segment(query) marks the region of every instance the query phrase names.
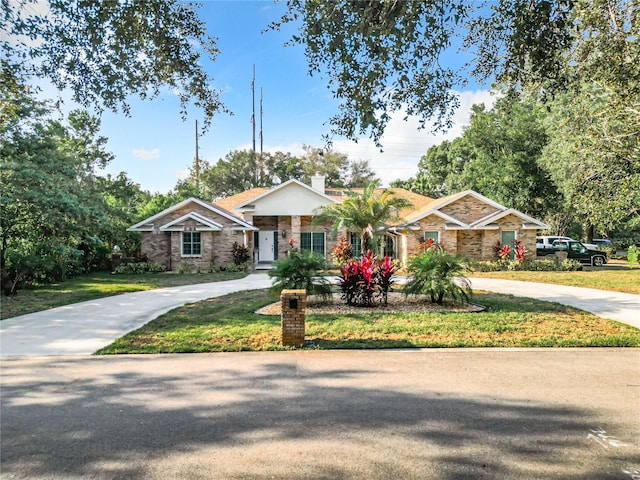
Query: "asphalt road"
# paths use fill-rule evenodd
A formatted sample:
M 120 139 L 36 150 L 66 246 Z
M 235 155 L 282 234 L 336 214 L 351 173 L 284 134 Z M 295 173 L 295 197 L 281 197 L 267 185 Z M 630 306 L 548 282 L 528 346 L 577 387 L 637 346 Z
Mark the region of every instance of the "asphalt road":
M 2 359 L 0 474 L 2 479 L 356 479 L 637 479 L 640 475 L 640 349 L 439 349 L 398 351 L 318 351 L 114 357 L 6 357 Z

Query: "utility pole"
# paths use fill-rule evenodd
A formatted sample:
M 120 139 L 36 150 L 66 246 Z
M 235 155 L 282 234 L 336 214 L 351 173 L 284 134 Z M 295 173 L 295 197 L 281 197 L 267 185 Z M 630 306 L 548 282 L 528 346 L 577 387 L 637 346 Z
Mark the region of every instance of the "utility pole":
M 200 197 L 200 166 L 199 157 L 198 136 L 199 138 L 198 131 L 198 122 L 196 118 L 195 123 L 195 159 L 194 164 L 195 174 L 196 190 Z

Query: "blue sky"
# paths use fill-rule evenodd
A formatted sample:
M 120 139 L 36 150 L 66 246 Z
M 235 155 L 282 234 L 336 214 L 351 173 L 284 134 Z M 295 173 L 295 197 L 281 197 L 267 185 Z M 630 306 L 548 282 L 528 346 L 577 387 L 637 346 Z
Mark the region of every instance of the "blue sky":
M 203 1 L 198 15 L 206 22 L 209 35 L 216 37 L 220 53 L 215 61 L 203 60 L 203 64 L 215 80 L 214 88 L 222 91 L 221 100 L 234 115 L 219 114 L 213 121 L 211 127 L 199 140 L 200 158 L 214 163 L 232 150 L 251 148 L 252 137 L 251 116 L 252 105 L 251 82 L 254 63 L 256 70 L 256 114 L 258 118 L 260 87 L 263 91 L 263 130 L 265 151 L 282 151 L 300 154 L 304 145 L 323 146 L 322 135 L 329 132 L 328 119 L 337 112 L 337 101 L 333 99 L 325 79 L 318 76 L 309 77 L 303 47 L 284 47 L 295 27 L 290 25 L 282 32 L 271 31 L 260 33 L 273 21 L 279 19 L 287 5 L 270 1 Z M 181 121 L 178 98 L 168 89 L 156 99 L 143 101 L 131 98 L 131 117 L 108 112 L 103 115 L 101 134 L 109 138 L 108 147 L 117 157 L 107 168 L 108 174 L 124 171 L 145 190 L 165 193 L 174 187 L 179 178 L 184 178 L 195 156 L 195 119 L 202 125 L 202 113 L 193 108 L 189 109 L 187 121 Z M 486 90 L 472 83 L 461 94 L 461 107 L 456 115 L 454 128 L 445 135 L 434 136 L 427 130 L 419 131 L 417 120 L 401 121 L 405 113 L 399 112 L 392 120 L 383 139 L 384 153 L 380 153 L 369 139 L 356 142 L 335 138 L 333 148 L 356 160 L 367 160 L 385 184 L 397 178 L 408 178 L 416 173 L 418 160 L 430 146 L 460 135 L 463 125 L 468 122 L 469 109 L 473 103 L 493 103 L 494 97 Z M 255 132 L 259 149 L 258 125 Z M 460 58 L 450 58 L 457 63 Z

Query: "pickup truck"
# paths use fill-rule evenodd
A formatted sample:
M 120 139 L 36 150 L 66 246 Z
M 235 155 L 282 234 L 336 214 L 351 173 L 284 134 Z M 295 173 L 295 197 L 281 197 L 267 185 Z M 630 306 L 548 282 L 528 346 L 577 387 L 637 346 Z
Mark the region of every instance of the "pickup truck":
M 608 262 L 606 252 L 588 248 L 579 241 L 571 240 L 557 240 L 553 242 L 552 247 L 554 252 L 559 251 L 567 252 L 567 259 L 574 259 L 586 264 L 593 266 L 601 266 Z

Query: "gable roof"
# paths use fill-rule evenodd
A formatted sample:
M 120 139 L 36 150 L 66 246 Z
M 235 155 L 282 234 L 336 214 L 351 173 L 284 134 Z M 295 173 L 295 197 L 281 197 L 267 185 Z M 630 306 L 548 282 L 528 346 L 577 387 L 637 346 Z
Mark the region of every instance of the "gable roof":
M 528 229 L 546 229 L 550 228 L 548 225 L 512 208 L 508 208 L 491 199 L 472 190 L 468 190 L 436 199 L 428 203 L 411 214 L 406 217 L 406 225 L 409 226 L 428 216 L 433 214 L 439 216 L 448 222 L 447 228 L 454 229 L 460 228 L 467 229 L 481 229 L 491 228 L 490 224 L 508 215 L 514 215 L 520 217 L 523 221 L 523 228 Z M 439 210 L 469 195 L 480 201 L 493 207 L 497 210 L 482 218 L 475 220 L 468 224 L 443 213 Z
M 240 193 L 229 196 L 218 200 L 213 204 L 232 212 L 237 206 L 242 204 L 245 202 L 265 193 L 270 190 L 268 187 L 255 187 Z
M 236 209 L 241 210 L 251 208 L 251 205 L 286 188 L 291 185 L 295 185 L 320 197 L 333 203 L 337 202 L 335 199 L 295 179 L 291 179 L 286 182 L 272 188 L 254 197 L 247 199 L 235 207 Z
M 127 231 L 152 231 L 154 228 L 154 222 L 159 219 L 188 205 L 194 203 L 237 224 L 236 229 L 253 230 L 257 230 L 257 228 L 238 217 L 223 209 L 195 197 L 190 197 L 154 215 L 143 220 L 128 228 Z M 190 214 L 197 215 L 193 219 L 204 224 L 198 217 L 205 220 L 211 225 L 221 225 L 216 222 L 195 212 L 190 212 Z M 168 230 L 175 221 L 163 225 L 161 228 L 169 225 Z M 180 219 L 185 219 L 183 215 Z
M 414 223 L 438 211 L 442 208 L 468 195 L 472 196 L 477 199 L 501 211 L 508 208 L 472 190 L 467 190 L 458 193 L 435 199 L 423 206 L 413 213 L 407 216 L 407 223 Z M 457 221 L 457 223 L 462 223 L 464 222 Z
M 514 215 L 520 217 L 523 221 L 523 229 L 549 229 L 550 226 L 527 215 L 519 211 L 512 208 L 509 208 L 502 211 L 495 212 L 470 224 L 470 227 L 476 229 L 488 226 L 490 224 L 508 215 Z
M 224 226 L 195 212 L 190 212 L 172 221 L 161 226 L 159 231 L 182 231 L 184 226 L 184 222 L 188 219 L 194 220 L 203 226 L 196 226 L 196 231 L 220 231 Z

